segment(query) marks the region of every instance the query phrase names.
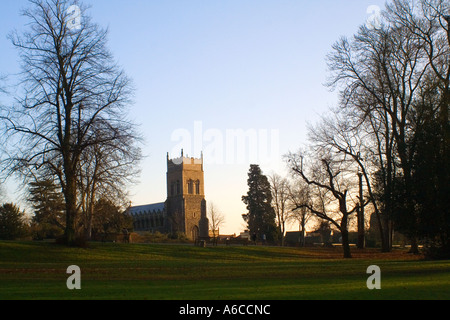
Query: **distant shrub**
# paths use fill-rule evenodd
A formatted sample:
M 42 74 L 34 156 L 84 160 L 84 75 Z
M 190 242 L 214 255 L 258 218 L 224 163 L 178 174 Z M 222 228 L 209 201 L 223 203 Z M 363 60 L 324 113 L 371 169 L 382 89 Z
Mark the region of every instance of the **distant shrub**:
M 444 242 L 437 240 L 439 239 L 433 239 L 431 240 L 427 240 L 425 241 L 423 251 L 425 258 L 433 260 L 446 260 L 450 259 L 450 246 L 449 241 Z
M 184 233 L 169 234 L 165 234 L 158 232 L 153 233 L 147 232 L 145 233 L 132 233 L 131 238 L 133 243 L 185 243 L 190 241 L 187 238 L 184 234 Z
M 81 236 L 77 236 L 73 244 L 71 244 L 71 247 L 86 248 L 90 247 L 89 246 L 89 244 L 85 237 Z M 68 244 L 67 238 L 65 236 L 61 236 L 57 238 L 56 239 L 55 243 L 59 245 L 63 245 L 67 246 Z
M 53 239 L 57 239 L 57 238 L 62 236 L 64 231 L 60 228 L 56 226 L 49 223 L 32 223 L 30 230 L 31 234 L 33 240 L 42 241 L 40 240 Z

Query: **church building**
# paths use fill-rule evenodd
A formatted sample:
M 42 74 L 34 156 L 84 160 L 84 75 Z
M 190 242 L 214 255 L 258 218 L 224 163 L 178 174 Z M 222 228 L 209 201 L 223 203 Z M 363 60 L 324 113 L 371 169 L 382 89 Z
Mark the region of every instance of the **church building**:
M 200 159 L 184 157 L 183 150 L 180 158 L 170 159 L 167 153 L 167 198 L 165 202 L 133 207 L 129 208 L 129 214 L 133 217 L 134 231 L 141 232 L 179 233 L 183 233 L 191 240 L 205 239 L 209 237 L 209 223 L 206 212 L 206 204 L 204 186 L 203 153 Z

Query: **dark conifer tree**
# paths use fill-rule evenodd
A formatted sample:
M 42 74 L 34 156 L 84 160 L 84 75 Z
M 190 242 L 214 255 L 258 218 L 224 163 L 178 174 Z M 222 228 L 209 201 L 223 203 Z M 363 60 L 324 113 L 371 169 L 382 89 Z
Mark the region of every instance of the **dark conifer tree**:
M 243 215 L 244 220 L 248 223 L 248 228 L 251 235 L 255 234 L 258 239 L 264 239 L 264 235 L 268 241 L 274 241 L 277 237 L 276 217 L 274 209 L 271 205 L 272 201 L 272 196 L 270 184 L 267 177 L 263 174 L 259 165 L 251 165 L 248 175 L 248 182 L 249 190 L 246 196 L 242 196 L 242 200 L 247 206 L 248 213 Z

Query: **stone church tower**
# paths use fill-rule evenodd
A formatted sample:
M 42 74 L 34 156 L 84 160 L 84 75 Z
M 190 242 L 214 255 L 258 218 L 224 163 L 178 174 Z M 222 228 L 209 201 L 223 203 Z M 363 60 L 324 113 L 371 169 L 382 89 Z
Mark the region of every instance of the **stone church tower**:
M 174 159 L 169 159 L 169 154 L 167 154 L 167 199 L 165 205 L 167 223 L 170 229 L 169 232 L 183 232 L 191 240 L 203 240 L 209 238 L 209 224 L 206 213 L 206 204 L 204 186 L 203 153 L 200 159 L 184 157 L 183 150 L 180 158 Z

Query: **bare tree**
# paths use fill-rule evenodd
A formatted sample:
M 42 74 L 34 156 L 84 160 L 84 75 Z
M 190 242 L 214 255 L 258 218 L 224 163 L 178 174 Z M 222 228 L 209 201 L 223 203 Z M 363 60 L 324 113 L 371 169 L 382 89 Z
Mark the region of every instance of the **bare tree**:
M 122 133 L 121 128 L 129 125 L 126 119 L 126 107 L 130 102 L 132 92 L 130 81 L 119 67 L 114 63 L 113 58 L 106 46 L 108 32 L 92 22 L 85 7 L 77 1 L 59 0 L 30 0 L 30 8 L 24 11 L 23 15 L 29 20 L 28 30 L 21 35 L 14 33 L 10 35 L 11 43 L 18 49 L 22 62 L 22 81 L 20 85 L 23 92 L 17 103 L 3 119 L 9 122 L 7 134 L 11 143 L 16 143 L 17 149 L 10 155 L 8 164 L 12 172 L 21 174 L 25 180 L 35 171 L 44 168 L 58 177 L 65 198 L 66 210 L 66 223 L 65 238 L 70 245 L 75 241 L 75 223 L 79 207 L 78 199 L 77 176 L 82 155 L 89 148 L 119 139 Z M 79 10 L 80 15 L 75 27 L 71 24 L 73 17 L 68 5 Z
M 441 93 L 441 104 L 439 107 L 441 114 L 441 120 L 448 126 L 448 110 L 450 102 L 450 63 L 449 59 L 450 53 L 450 3 L 445 0 L 422 0 L 415 2 L 400 0 L 393 0 L 391 4 L 387 4 L 386 17 L 390 23 L 399 28 L 405 28 L 420 40 L 427 58 L 429 66 L 437 80 L 438 85 L 437 88 Z
M 210 202 L 208 208 L 208 214 L 209 226 L 213 233 L 213 239 L 214 243 L 217 243 L 217 237 L 219 236 L 220 232 L 220 227 L 224 225 L 225 221 L 225 217 L 222 212 L 219 211 L 219 210 L 214 203 Z
M 289 198 L 289 184 L 288 180 L 275 173 L 268 177 L 269 181 L 271 185 L 272 199 L 272 206 L 275 211 L 279 233 L 281 240 L 281 245 L 284 246 L 284 241 L 286 230 L 286 223 L 289 217 L 289 210 L 288 206 Z
M 290 213 L 288 216 L 288 221 L 296 221 L 299 225 L 299 230 L 301 233 L 301 243 L 304 247 L 306 243 L 306 225 L 310 219 L 314 216 L 312 212 L 308 210 L 307 205 L 311 203 L 312 199 L 311 200 L 312 195 L 309 186 L 301 179 L 297 179 L 288 184 L 289 202 L 288 204 Z
M 359 207 L 359 203 L 350 200 L 350 188 L 345 177 L 345 162 L 333 160 L 329 155 L 325 154 L 319 155 L 316 161 L 309 162 L 309 165 L 305 165 L 306 155 L 302 153 L 294 154 L 290 153 L 287 157 L 288 163 L 293 174 L 301 178 L 309 185 L 318 189 L 322 196 L 326 196 L 334 203 L 337 208 L 337 212 L 325 205 L 325 201 L 321 201 L 321 205 L 310 203 L 301 204 L 298 209 L 305 207 L 320 219 L 330 222 L 333 225 L 341 232 L 344 254 L 344 258 L 351 258 L 349 239 L 349 220 Z M 348 206 L 353 202 L 353 207 Z
M 335 158 L 345 157 L 348 162 L 352 163 L 353 171 L 354 175 L 358 175 L 359 181 L 359 199 L 360 205 L 358 209 L 358 231 L 359 235 L 358 248 L 364 248 L 365 229 L 364 206 L 366 196 L 372 206 L 378 222 L 378 226 L 381 233 L 382 245 L 383 251 L 390 251 L 389 229 L 386 225 L 382 223 L 382 216 L 374 189 L 375 180 L 376 174 L 379 170 L 379 162 L 384 163 L 385 153 L 379 149 L 383 146 L 381 142 L 374 138 L 380 136 L 382 132 L 371 127 L 367 130 L 368 123 L 362 122 L 360 115 L 354 113 L 344 109 L 331 110 L 329 116 L 322 117 L 321 121 L 318 125 L 309 127 L 310 132 L 309 136 L 314 145 L 333 154 Z
M 329 57 L 329 65 L 332 75 L 329 85 L 334 88 L 341 85 L 342 107 L 356 109 L 365 117 L 370 117 L 383 125 L 384 133 L 388 133 L 395 143 L 395 150 L 388 156 L 392 158 L 388 165 L 397 165 L 404 184 L 406 197 L 412 196 L 412 165 L 411 161 L 415 145 L 411 129 L 411 117 L 414 110 L 415 98 L 420 90 L 422 82 L 427 74 L 429 63 L 424 47 L 424 41 L 409 28 L 404 26 L 386 23 L 375 30 L 362 26 L 351 42 L 344 37 L 333 46 L 333 52 Z M 402 218 L 410 222 L 409 235 L 413 245 L 413 250 L 417 251 L 416 232 L 417 217 L 414 213 L 413 200 L 404 198 L 402 211 L 408 214 Z M 386 183 L 391 188 L 395 177 Z M 387 173 L 392 175 L 393 169 Z
M 450 97 L 450 4 L 448 0 L 424 0 L 416 1 L 394 0 L 387 6 L 386 17 L 392 26 L 406 29 L 416 38 L 425 56 L 427 63 L 427 76 L 417 97 L 417 111 L 413 118 L 416 140 L 422 139 L 421 143 L 416 143 L 416 158 L 411 161 L 416 164 L 414 173 L 423 172 L 418 174 L 419 186 L 415 186 L 419 190 L 414 197 L 421 200 L 414 206 L 419 209 L 416 215 L 420 222 L 418 227 L 422 229 L 420 233 L 427 238 L 441 238 L 441 249 L 450 253 L 450 242 L 448 238 L 450 227 L 448 220 L 450 204 L 448 195 L 450 191 L 450 167 L 448 159 L 450 158 L 450 121 L 449 117 Z M 423 131 L 426 127 L 431 128 L 425 143 L 436 146 L 424 150 Z M 439 214 L 430 216 L 429 210 Z M 427 185 L 423 187 L 424 181 L 428 181 Z M 422 163 L 422 169 L 416 167 Z M 429 170 L 434 167 L 438 170 Z M 423 115 L 422 110 L 427 110 Z M 423 173 L 424 167 L 427 174 Z
M 134 182 L 136 177 L 140 171 L 138 164 L 141 158 L 141 154 L 140 149 L 132 143 L 136 138 L 133 128 L 122 126 L 120 136 L 116 139 L 100 145 L 95 145 L 91 146 L 85 150 L 80 159 L 78 174 L 78 185 L 79 191 L 81 212 L 83 217 L 84 233 L 87 239 L 91 238 L 95 209 L 95 205 L 100 199 L 108 201 L 118 207 L 121 207 L 128 203 L 126 191 L 127 189 L 127 184 Z M 97 134 L 103 134 L 104 132 L 98 131 Z

